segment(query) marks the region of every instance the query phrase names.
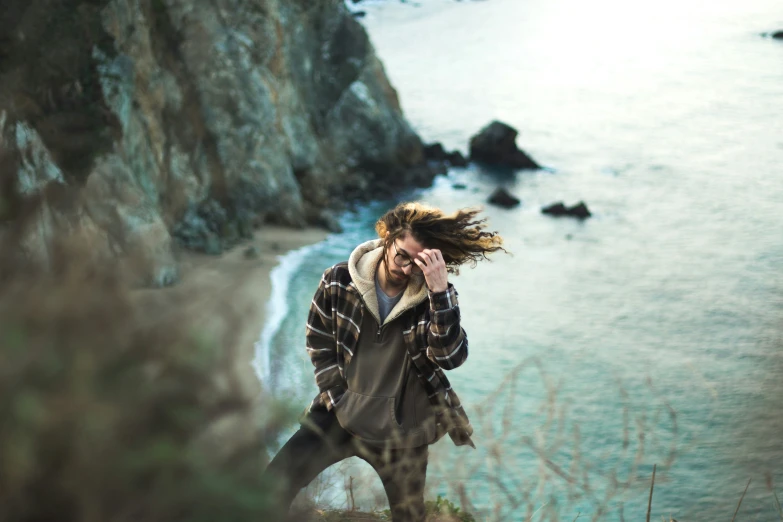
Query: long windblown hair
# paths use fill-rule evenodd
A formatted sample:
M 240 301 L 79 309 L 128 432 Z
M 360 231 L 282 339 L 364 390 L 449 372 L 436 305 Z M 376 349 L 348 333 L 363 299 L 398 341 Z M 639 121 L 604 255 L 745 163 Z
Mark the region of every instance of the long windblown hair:
M 484 231 L 486 219 L 476 219 L 481 209 L 472 208 L 459 210 L 448 215 L 440 209 L 427 206 L 418 202 L 399 203 L 395 208 L 385 213 L 377 222 L 375 227 L 378 234 L 384 241 L 384 246 L 387 250 L 396 239 L 410 233 L 414 239 L 426 248 L 437 249 L 441 251 L 449 273 L 458 274 L 460 265 L 467 264 L 474 268 L 479 260 L 488 259 L 487 255 L 499 251 L 507 252 L 503 247 L 503 238 L 496 232 Z

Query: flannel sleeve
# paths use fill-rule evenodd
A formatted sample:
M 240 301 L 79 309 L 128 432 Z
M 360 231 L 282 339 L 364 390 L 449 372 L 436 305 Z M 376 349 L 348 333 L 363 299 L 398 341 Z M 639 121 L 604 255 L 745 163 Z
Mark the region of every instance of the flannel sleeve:
M 315 380 L 319 390 L 321 403 L 329 410 L 338 402 L 345 390 L 345 383 L 338 363 L 335 336 L 335 327 L 332 316 L 331 281 L 331 269 L 327 269 L 323 276 L 311 304 L 306 327 L 306 347 L 314 368 Z
M 430 304 L 430 322 L 428 326 L 427 338 L 428 342 L 427 356 L 434 363 L 445 370 L 457 368 L 468 358 L 468 340 L 465 332 L 460 325 L 460 314 L 458 300 L 458 294 L 450 283 L 446 291 L 429 294 Z

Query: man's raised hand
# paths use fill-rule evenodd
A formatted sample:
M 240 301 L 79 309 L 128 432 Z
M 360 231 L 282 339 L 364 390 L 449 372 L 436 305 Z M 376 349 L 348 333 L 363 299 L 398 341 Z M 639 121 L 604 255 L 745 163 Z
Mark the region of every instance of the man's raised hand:
M 414 259 L 414 261 L 421 270 L 425 278 L 426 283 L 431 292 L 441 292 L 447 290 L 448 286 L 448 274 L 442 254 L 439 249 L 425 249 L 418 253 L 419 259 Z

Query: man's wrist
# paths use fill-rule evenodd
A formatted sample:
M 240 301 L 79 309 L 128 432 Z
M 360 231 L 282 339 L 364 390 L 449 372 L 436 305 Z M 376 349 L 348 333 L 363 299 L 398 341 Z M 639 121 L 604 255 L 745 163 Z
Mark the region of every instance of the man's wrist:
M 439 292 L 429 291 L 430 308 L 435 311 L 451 309 L 456 303 L 456 297 L 453 287 L 450 283 L 445 290 Z

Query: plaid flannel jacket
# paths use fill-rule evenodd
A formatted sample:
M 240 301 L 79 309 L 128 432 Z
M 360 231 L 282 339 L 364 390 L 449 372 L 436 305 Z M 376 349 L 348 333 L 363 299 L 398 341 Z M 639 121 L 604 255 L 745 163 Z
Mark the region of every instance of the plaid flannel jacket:
M 417 375 L 429 396 L 440 429 L 447 431 L 455 444 L 475 447 L 471 439 L 472 427 L 459 399 L 453 390 L 443 370 L 453 369 L 461 365 L 468 357 L 468 339 L 460 324 L 460 314 L 456 291 L 450 283 L 446 291 L 429 294 L 429 298 L 396 319 L 407 323 L 403 332 L 405 344 Z M 306 328 L 307 351 L 315 368 L 315 379 L 320 391 L 311 404 L 310 409 L 323 408 L 330 411 L 343 395 L 346 385 L 344 369 L 350 362 L 358 344 L 363 314 L 368 312 L 359 292 L 351 279 L 347 263 L 343 262 L 327 269 L 324 273 L 311 305 Z

